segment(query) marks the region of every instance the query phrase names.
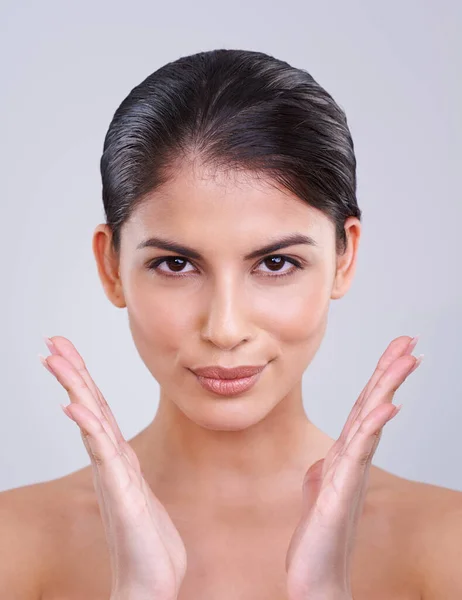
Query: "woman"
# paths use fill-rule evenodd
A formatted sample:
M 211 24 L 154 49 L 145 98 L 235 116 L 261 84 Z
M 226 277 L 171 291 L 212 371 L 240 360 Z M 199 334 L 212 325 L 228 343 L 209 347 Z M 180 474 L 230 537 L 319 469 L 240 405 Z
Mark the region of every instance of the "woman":
M 13 491 L 3 494 L 3 530 L 21 532 L 27 575 L 12 567 L 11 548 L 4 555 L 3 587 L 13 598 L 134 600 L 159 599 L 365 600 L 462 597 L 462 577 L 459 571 L 462 503 L 460 492 L 403 479 L 371 465 L 384 424 L 396 414 L 393 394 L 420 363 L 412 354 L 418 339 L 404 335 L 391 342 L 355 405 L 337 442 L 310 422 L 302 403 L 302 375 L 315 356 L 325 333 L 330 300 L 343 297 L 353 280 L 361 230 L 361 213 L 356 200 L 356 160 L 346 117 L 332 98 L 307 72 L 258 51 L 219 50 L 187 56 L 162 67 L 134 88 L 116 111 L 105 139 L 101 168 L 106 221 L 94 231 L 93 249 L 104 292 L 115 306 L 127 309 L 131 332 L 141 358 L 160 386 L 159 408 L 153 422 L 126 443 L 107 404 L 70 340 L 58 335 L 47 341 L 51 354 L 42 362 L 70 395 L 65 413 L 78 424 L 92 465 L 60 479 L 21 489 L 13 498 L 34 509 L 7 511 Z

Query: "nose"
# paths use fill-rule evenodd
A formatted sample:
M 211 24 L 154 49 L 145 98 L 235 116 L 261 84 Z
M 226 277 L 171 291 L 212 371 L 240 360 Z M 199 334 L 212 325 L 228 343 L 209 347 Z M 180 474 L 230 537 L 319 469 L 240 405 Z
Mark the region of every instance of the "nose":
M 242 285 L 236 281 L 231 281 L 229 277 L 225 277 L 223 281 L 211 286 L 210 301 L 206 303 L 204 321 L 201 333 L 202 339 L 208 341 L 223 350 L 231 350 L 242 342 L 251 339 L 251 325 L 246 316 L 249 309 L 249 303 L 246 299 L 242 289 Z

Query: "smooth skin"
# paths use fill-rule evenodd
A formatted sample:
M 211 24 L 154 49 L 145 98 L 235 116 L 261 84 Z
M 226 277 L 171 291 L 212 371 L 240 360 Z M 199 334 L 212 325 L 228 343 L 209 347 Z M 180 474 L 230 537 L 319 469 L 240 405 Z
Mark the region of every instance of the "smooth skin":
M 231 578 L 246 570 L 238 585 L 255 586 L 242 592 L 254 598 L 280 593 L 266 584 L 276 582 L 274 574 L 286 551 L 287 589 L 291 600 L 301 600 L 309 586 L 335 586 L 335 593 L 349 593 L 348 561 L 361 508 L 377 434 L 389 416 L 393 395 L 417 360 L 405 354 L 412 337 L 402 335 L 391 343 L 358 404 L 365 403 L 359 414 L 353 411 L 338 442 L 312 424 L 304 409 L 301 379 L 320 347 L 326 330 L 330 301 L 344 296 L 353 281 L 362 226 L 356 218 L 346 219 L 347 251 L 336 254 L 334 226 L 325 215 L 271 182 L 242 173 L 216 174 L 192 163 L 177 170 L 177 176 L 145 200 L 123 227 L 120 256 L 112 252 L 110 227 L 102 223 L 95 228 L 93 246 L 99 276 L 106 294 L 115 307 L 126 308 L 134 344 L 146 367 L 160 385 L 159 405 L 153 421 L 129 442 L 128 458 L 113 459 L 136 474 L 125 481 L 142 500 L 138 517 L 147 519 L 147 532 L 159 526 L 159 536 L 139 535 L 145 554 L 137 548 L 136 537 L 117 536 L 106 518 L 105 535 L 113 557 L 113 584 L 129 585 L 135 580 L 170 594 L 179 584 L 186 565 L 178 527 L 191 548 L 183 588 L 183 598 L 226 597 Z M 412 541 L 395 550 L 396 538 L 384 539 L 384 556 L 396 555 L 396 562 L 408 561 L 407 549 L 417 547 L 419 560 L 412 563 L 412 574 L 426 600 L 454 600 L 462 589 L 458 552 L 462 520 L 456 520 L 462 505 L 458 493 L 402 481 L 374 468 L 373 505 L 402 532 L 409 521 L 401 490 L 412 491 Z M 190 369 L 215 363 L 225 366 L 266 364 L 260 379 L 251 390 L 235 398 L 221 398 L 203 389 Z M 69 409 L 77 419 L 96 419 L 86 425 L 101 443 L 112 436 L 77 396 L 82 392 L 93 407 L 99 395 L 86 372 L 61 355 L 73 343 L 61 336 L 52 336 L 59 353 L 46 359 L 53 368 L 66 370 L 77 386 Z M 316 245 L 297 244 L 245 260 L 244 256 L 280 237 L 294 232 L 312 236 Z M 110 514 L 114 503 L 121 508 L 119 527 L 131 526 L 125 495 L 114 493 L 97 497 L 104 514 Z M 154 235 L 193 248 L 200 255 L 193 258 L 180 251 L 138 246 Z M 157 552 L 164 567 L 152 582 L 138 559 Z M 368 518 L 361 532 L 361 549 L 367 548 L 377 532 L 376 520 Z M 96 489 L 104 484 L 96 476 L 96 458 L 90 468 L 72 477 L 72 482 L 89 482 L 92 471 Z M 320 514 L 332 525 L 329 536 L 319 543 Z M 301 515 L 290 545 L 286 547 L 286 529 Z M 216 531 L 229 537 L 225 556 L 221 558 L 223 544 L 213 538 Z M 135 570 L 125 569 L 120 558 L 135 557 Z M 303 478 L 308 473 L 303 509 L 299 512 Z M 229 562 L 222 574 L 216 568 L 216 557 Z M 157 501 L 167 502 L 177 528 Z M 48 590 L 56 577 L 45 564 Z M 323 582 L 312 578 L 320 560 Z M 356 584 L 367 585 L 361 564 Z M 196 569 L 209 564 L 206 580 Z M 325 458 L 320 482 L 318 461 Z M 265 579 L 254 575 L 261 564 Z M 127 399 L 135 411 L 138 399 Z M 117 426 L 108 419 L 117 440 Z M 91 516 L 81 516 L 81 523 L 88 523 Z M 100 548 L 93 561 L 104 554 Z
M 137 455 L 123 436 L 111 410 L 100 391 L 89 374 L 83 359 L 69 340 L 60 337 L 46 340 L 53 357 L 41 358 L 43 364 L 57 379 L 68 393 L 71 404 L 62 410 L 79 426 L 83 442 L 91 460 L 94 485 L 98 500 L 109 550 L 112 576 L 111 600 L 176 600 L 186 571 L 186 550 L 179 534 L 163 505 L 158 500 L 144 479 Z
M 393 340 L 381 358 L 374 373 L 356 402 L 338 439 L 325 458 L 312 465 L 306 474 L 303 485 L 303 516 L 289 547 L 286 562 L 286 569 L 288 573 L 288 597 L 292 600 L 325 599 L 352 600 L 350 572 L 353 546 L 359 519 L 363 510 L 372 459 L 378 446 L 384 425 L 398 413 L 400 408 L 392 404 L 395 392 L 411 373 L 421 364 L 422 356 L 417 359 L 410 354 L 418 341 L 415 337 L 409 341 L 404 337 Z
M 128 598 L 139 600 L 172 600 L 177 597 L 186 571 L 186 550 L 179 534 L 164 508 L 145 481 L 136 454 L 124 438 L 108 405 L 89 373 L 83 359 L 68 339 L 57 336 L 48 341 L 52 356 L 42 361 L 68 393 L 71 404 L 64 408 L 67 415 L 78 425 L 93 468 L 94 483 L 102 516 L 110 555 L 113 578 L 112 600 Z M 354 406 L 339 438 L 326 457 L 310 467 L 304 479 L 304 514 L 291 542 L 287 556 L 288 596 L 289 600 L 352 600 L 349 572 L 351 551 L 357 523 L 363 506 L 370 464 L 378 444 L 383 426 L 398 412 L 392 402 L 396 390 L 421 362 L 411 355 L 415 340 L 404 337 L 393 340 L 380 360 L 376 370 Z

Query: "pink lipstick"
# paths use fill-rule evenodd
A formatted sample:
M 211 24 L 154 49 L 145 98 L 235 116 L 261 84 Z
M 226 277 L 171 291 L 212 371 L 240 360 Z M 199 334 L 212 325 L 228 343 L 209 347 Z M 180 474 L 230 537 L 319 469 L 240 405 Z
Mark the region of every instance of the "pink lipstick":
M 249 390 L 258 380 L 262 372 L 266 365 L 261 366 L 242 366 L 229 369 L 217 366 L 211 367 L 197 368 L 193 370 L 200 384 L 207 390 L 220 395 L 227 396 L 231 396 L 239 394 Z

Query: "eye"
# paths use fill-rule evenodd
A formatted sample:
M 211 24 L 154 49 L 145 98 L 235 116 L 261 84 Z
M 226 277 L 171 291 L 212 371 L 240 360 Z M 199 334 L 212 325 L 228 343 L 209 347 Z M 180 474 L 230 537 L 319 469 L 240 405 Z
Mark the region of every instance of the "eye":
M 264 264 L 268 262 L 272 267 L 276 267 L 276 271 L 268 271 L 271 272 L 276 273 L 276 275 L 263 275 L 269 277 L 281 277 L 291 275 L 298 269 L 304 269 L 300 262 L 292 258 L 282 255 L 272 255 L 263 259 L 260 264 Z M 289 263 L 293 265 L 292 267 L 286 270 L 281 273 L 279 268 L 283 263 L 285 264 Z
M 184 277 L 188 276 L 183 270 L 183 266 L 187 263 L 191 264 L 189 260 L 179 256 L 169 256 L 158 258 L 150 262 L 147 266 L 148 270 L 154 271 L 166 277 Z M 265 271 L 263 277 L 275 278 L 288 276 L 294 274 L 297 270 L 301 270 L 304 268 L 298 260 L 282 255 L 271 255 L 264 258 L 258 265 L 269 263 L 272 267 L 276 267 L 276 270 Z M 280 266 L 285 263 L 289 263 L 293 265 L 290 269 L 281 272 Z M 162 263 L 173 267 L 173 271 L 165 270 L 159 268 Z M 276 274 L 266 274 L 271 272 Z M 187 273 L 192 271 L 185 271 Z
M 178 256 L 178 257 L 169 256 L 156 259 L 148 264 L 148 269 L 158 272 L 163 275 L 175 277 L 177 275 L 168 275 L 167 272 L 159 268 L 160 265 L 164 263 L 170 266 L 173 265 L 181 270 L 184 264 L 189 262 L 188 260 Z M 173 273 L 180 273 L 174 269 Z M 181 272 L 178 276 L 185 276 Z

